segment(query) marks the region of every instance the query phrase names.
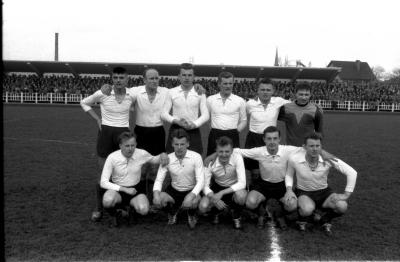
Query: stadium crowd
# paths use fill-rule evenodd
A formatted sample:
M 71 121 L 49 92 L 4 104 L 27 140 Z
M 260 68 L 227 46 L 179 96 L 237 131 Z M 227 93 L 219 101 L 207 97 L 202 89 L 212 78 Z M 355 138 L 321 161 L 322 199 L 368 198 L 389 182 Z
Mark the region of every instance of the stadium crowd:
M 99 77 L 85 76 L 78 77 L 68 76 L 47 76 L 41 77 L 34 75 L 25 75 L 7 74 L 3 76 L 3 92 L 18 93 L 22 92 L 29 93 L 48 93 L 91 94 L 97 90 L 101 86 L 106 83 L 110 83 L 110 78 L 103 76 Z M 311 81 L 313 100 L 353 101 L 359 101 L 391 103 L 400 103 L 400 83 L 373 83 L 355 84 L 346 82 L 334 81 L 326 85 L 326 82 Z M 233 92 L 247 100 L 255 95 L 256 91 L 256 81 L 245 79 L 236 79 L 234 85 Z M 277 95 L 287 99 L 293 98 L 295 91 L 295 82 L 275 81 Z M 216 78 L 198 78 L 197 82 L 203 86 L 207 91 L 207 95 L 213 95 L 219 91 Z M 160 77 L 160 86 L 171 88 L 179 85 L 179 79 L 172 77 Z M 130 77 L 129 82 L 129 86 L 136 86 L 143 85 L 143 77 Z

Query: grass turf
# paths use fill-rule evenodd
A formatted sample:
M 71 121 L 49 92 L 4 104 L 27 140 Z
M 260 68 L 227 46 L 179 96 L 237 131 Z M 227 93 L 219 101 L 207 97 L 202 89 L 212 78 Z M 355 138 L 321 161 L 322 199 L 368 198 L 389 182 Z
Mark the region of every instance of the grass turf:
M 89 222 L 89 216 L 94 204 L 94 182 L 97 178 L 97 171 L 95 150 L 96 124 L 76 106 L 11 105 L 3 105 L 4 143 L 4 210 L 5 232 L 5 256 L 8 261 L 25 260 L 259 260 L 269 259 L 271 242 L 267 229 L 260 231 L 247 220 L 243 231 L 234 231 L 228 222 L 213 227 L 204 218 L 193 232 L 187 228 L 185 217 L 181 217 L 178 226 L 166 227 L 166 216 L 161 213 L 138 219 L 138 223 L 129 227 L 123 225 L 115 230 L 107 227 L 107 218 L 96 224 Z M 333 223 L 334 236 L 328 238 L 316 227 L 303 236 L 293 228 L 286 232 L 277 231 L 283 260 L 400 260 L 400 226 L 397 213 L 399 209 L 398 196 L 400 163 L 397 159 L 400 155 L 400 115 L 388 113 L 329 113 L 325 115 L 325 149 L 335 154 L 355 168 L 359 173 L 355 192 L 351 198 L 348 213 Z M 342 191 L 345 186 L 345 176 L 332 171 L 329 182 L 336 191 Z

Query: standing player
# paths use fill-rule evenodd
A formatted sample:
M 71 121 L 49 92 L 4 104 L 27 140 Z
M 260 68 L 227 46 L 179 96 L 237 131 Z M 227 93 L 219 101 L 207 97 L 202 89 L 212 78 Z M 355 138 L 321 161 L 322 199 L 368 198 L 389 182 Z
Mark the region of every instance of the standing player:
M 218 79 L 218 85 L 220 89 L 220 93 L 207 97 L 207 104 L 211 118 L 211 129 L 208 138 L 207 156 L 215 152 L 216 145 L 215 141 L 222 136 L 226 136 L 232 139 L 233 143 L 233 147 L 240 147 L 239 140 L 239 133 L 245 128 L 247 124 L 246 105 L 244 99 L 232 93 L 234 82 L 234 77 L 232 73 L 224 71 L 219 74 Z
M 109 154 L 113 152 L 119 148 L 118 138 L 121 133 L 129 130 L 129 112 L 131 105 L 135 102 L 135 98 L 127 92 L 128 76 L 125 68 L 119 67 L 113 68 L 113 73 L 111 77 L 113 82 L 112 91 L 110 96 L 104 95 L 100 90 L 91 95 L 80 102 L 82 108 L 86 112 L 97 122 L 98 128 L 97 146 L 98 164 L 100 170 L 102 170 L 105 160 Z M 102 196 L 104 192 L 96 180 L 96 210 L 92 213 L 91 220 L 96 221 L 100 220 L 102 216 Z M 92 107 L 96 103 L 100 103 L 101 119 L 97 114 Z
M 250 99 L 246 104 L 246 109 L 249 116 L 249 132 L 248 132 L 245 144 L 245 148 L 251 148 L 263 146 L 265 145 L 263 138 L 264 129 L 270 126 L 277 126 L 277 121 L 280 108 L 285 104 L 291 102 L 280 97 L 273 97 L 275 90 L 275 88 L 270 79 L 264 78 L 257 82 L 257 91 L 258 97 L 255 99 Z M 260 172 L 258 162 L 250 159 L 245 159 L 246 169 L 252 172 L 251 180 L 258 179 Z
M 323 113 L 322 109 L 318 106 L 310 103 L 311 93 L 311 87 L 309 83 L 305 82 L 303 83 L 298 83 L 296 86 L 296 97 L 295 101 L 287 104 L 280 108 L 278 119 L 285 122 L 286 128 L 287 144 L 297 146 L 302 146 L 305 136 L 312 132 L 318 132 L 322 134 L 323 124 Z
M 331 235 L 331 220 L 336 217 L 343 215 L 347 210 L 348 205 L 347 201 L 351 195 L 354 189 L 356 183 L 357 173 L 354 169 L 344 162 L 339 159 L 335 161 L 330 161 L 326 162 L 321 159 L 320 154 L 322 147 L 321 143 L 322 137 L 318 133 L 313 133 L 305 137 L 305 149 L 298 152 L 289 157 L 287 172 L 285 178 L 286 189 L 285 200 L 289 201 L 298 198 L 298 209 L 300 217 L 298 225 L 301 231 L 305 231 L 307 222 L 315 209 L 316 208 L 322 208 L 326 213 L 321 217 L 320 222 L 326 234 Z M 347 176 L 347 184 L 343 194 L 334 193 L 332 189 L 329 187 L 327 182 L 329 171 L 332 167 Z M 293 177 L 296 176 L 296 195 L 293 191 Z
M 104 208 L 108 210 L 113 219 L 113 226 L 118 226 L 117 206 L 121 205 L 121 207 L 128 205 L 132 207 L 138 213 L 145 216 L 149 210 L 149 202 L 146 196 L 146 186 L 144 182 L 141 182 L 141 168 L 146 163 L 159 164 L 161 156 L 154 157 L 146 151 L 141 149 L 136 148 L 136 138 L 133 132 L 123 132 L 119 137 L 119 145 L 120 149 L 110 154 L 106 159 L 102 173 L 100 183 L 101 187 L 107 190 L 104 194 L 103 201 Z M 164 152 L 162 157 L 167 158 L 167 156 Z
M 206 95 L 199 95 L 195 90 L 193 86 L 194 78 L 194 70 L 192 64 L 185 63 L 182 64 L 180 69 L 179 78 L 181 85 L 169 90 L 169 94 L 164 107 L 164 111 L 161 118 L 165 121 L 172 124 L 170 128 L 166 147 L 168 152 L 172 152 L 171 134 L 176 129 L 181 128 L 185 129 L 190 137 L 190 149 L 200 154 L 203 153 L 202 141 L 199 127 L 209 120 L 209 115 L 206 102 Z M 172 108 L 172 116 L 170 113 Z
M 164 208 L 168 213 L 168 225 L 176 224 L 178 211 L 182 209 L 187 211 L 188 219 L 188 224 L 191 229 L 194 229 L 197 223 L 196 211 L 200 200 L 200 196 L 199 194 L 204 185 L 204 172 L 203 163 L 201 155 L 188 149 L 189 145 L 189 137 L 185 130 L 181 129 L 174 129 L 171 135 L 174 152 L 169 154 L 169 164 L 165 167 L 160 166 L 154 186 L 153 191 L 153 202 L 156 207 Z M 169 172 L 171 179 L 171 184 L 167 186 L 165 192 L 161 192 L 162 186 L 167 172 Z
M 234 228 L 238 229 L 242 228 L 241 221 L 241 212 L 246 200 L 247 191 L 245 190 L 246 182 L 246 177 L 243 159 L 239 154 L 235 153 L 232 154 L 233 146 L 233 141 L 224 135 L 216 140 L 216 149 L 217 159 L 206 168 L 205 175 L 205 185 L 203 191 L 205 196 L 201 200 L 199 207 L 200 213 L 212 212 L 214 217 L 213 224 L 219 224 L 219 213 L 230 206 L 234 224 Z

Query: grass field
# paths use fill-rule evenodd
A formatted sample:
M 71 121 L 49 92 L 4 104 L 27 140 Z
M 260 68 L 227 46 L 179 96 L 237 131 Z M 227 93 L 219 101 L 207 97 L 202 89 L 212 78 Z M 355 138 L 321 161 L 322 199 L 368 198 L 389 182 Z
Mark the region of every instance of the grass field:
M 271 245 L 270 228 L 259 230 L 247 220 L 243 231 L 234 231 L 228 222 L 213 227 L 203 218 L 195 230 L 190 231 L 184 221 L 173 227 L 166 227 L 166 217 L 161 213 L 138 219 L 138 223 L 129 227 L 124 225 L 116 229 L 109 229 L 107 218 L 98 224 L 92 223 L 88 219 L 93 206 L 94 182 L 97 177 L 95 148 L 96 124 L 77 106 L 11 105 L 3 105 L 4 148 L 4 203 L 5 257 L 9 261 L 32 260 L 36 261 L 71 260 L 265 260 L 271 259 Z M 332 113 L 326 112 L 324 148 L 335 154 L 355 168 L 359 173 L 355 193 L 351 196 L 349 212 L 333 224 L 333 237 L 327 237 L 317 228 L 303 236 L 294 229 L 284 232 L 276 230 L 281 253 L 280 260 L 400 260 L 400 206 L 399 202 L 400 174 L 400 115 L 391 113 Z M 333 188 L 342 191 L 345 186 L 345 176 L 332 172 L 329 183 Z

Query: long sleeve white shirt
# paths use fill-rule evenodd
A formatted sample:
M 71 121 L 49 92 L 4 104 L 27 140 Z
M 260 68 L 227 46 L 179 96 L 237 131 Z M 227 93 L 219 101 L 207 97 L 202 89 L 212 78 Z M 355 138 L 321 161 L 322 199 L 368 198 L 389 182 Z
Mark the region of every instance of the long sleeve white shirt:
M 181 86 L 169 89 L 169 94 L 166 100 L 161 118 L 165 121 L 172 123 L 174 119 L 178 120 L 182 118 L 192 121 L 196 127 L 200 127 L 203 124 L 209 120 L 209 113 L 207 108 L 206 99 L 206 95 L 200 95 L 195 91 L 193 87 L 188 91 L 186 96 L 185 93 L 187 92 L 183 90 Z M 172 107 L 172 116 L 170 113 Z
M 273 183 L 278 183 L 284 181 L 286 173 L 288 160 L 290 155 L 295 152 L 299 150 L 304 150 L 300 147 L 289 146 L 283 145 L 279 145 L 278 151 L 275 155 L 271 155 L 267 150 L 266 146 L 249 149 L 243 149 L 235 148 L 234 152 L 240 153 L 244 157 L 250 158 L 259 162 L 260 172 L 261 178 L 266 181 Z
M 318 165 L 316 169 L 312 170 L 309 166 L 305 158 L 305 150 L 297 152 L 289 157 L 288 166 L 287 172 L 285 178 L 285 182 L 286 186 L 293 186 L 293 180 L 294 174 L 296 177 L 296 187 L 302 190 L 307 191 L 314 191 L 324 189 L 328 187 L 327 181 L 330 168 L 332 167 L 347 176 L 347 182 L 345 190 L 349 192 L 353 192 L 356 183 L 357 173 L 353 168 L 341 160 L 337 158 L 337 162 L 333 161 L 323 161 L 321 155 L 318 160 Z
M 130 158 L 126 158 L 122 153 L 120 149 L 110 154 L 107 158 L 104 165 L 101 177 L 100 184 L 102 188 L 107 189 L 118 191 L 121 186 L 127 187 L 134 186 L 140 182 L 141 174 L 141 169 L 144 164 L 148 162 L 152 162 L 154 163 L 159 162 L 159 156 L 154 157 L 146 151 L 141 149 L 136 148 L 133 154 Z
M 280 97 L 272 97 L 265 109 L 258 97 L 257 100 L 251 99 L 246 103 L 246 110 L 249 115 L 249 131 L 254 132 L 252 133 L 262 134 L 265 129 L 269 126 L 277 126 L 277 121 L 280 107 L 285 104 L 291 102 Z
M 217 129 L 224 130 L 237 129 L 240 122 L 247 121 L 246 107 L 246 103 L 243 98 L 233 94 L 226 98 L 225 103 L 220 93 L 207 97 L 207 105 L 210 113 L 211 119 L 211 127 Z
M 100 104 L 101 115 L 101 119 L 102 125 L 117 127 L 129 127 L 129 112 L 131 106 L 135 101 L 136 99 L 127 89 L 127 93 L 120 104 L 115 98 L 115 94 L 113 90 L 111 91 L 111 95 L 108 96 L 103 94 L 100 89 L 93 94 L 81 100 L 80 104 L 83 110 L 86 112 L 92 109 L 92 106 L 96 103 Z
M 162 126 L 163 124 L 161 117 L 164 107 L 165 102 L 168 96 L 168 89 L 164 87 L 157 87 L 157 90 L 155 98 L 151 103 L 150 101 L 145 86 L 137 86 L 139 87 L 130 88 L 129 93 L 134 97 L 136 97 L 135 109 L 136 117 L 136 125 L 144 127 L 155 127 Z
M 225 187 L 229 187 L 235 192 L 239 190 L 245 189 L 246 185 L 246 177 L 244 163 L 243 159 L 241 155 L 236 153 L 232 153 L 228 163 L 224 167 L 220 162 L 218 157 L 215 162 L 211 163 L 205 170 L 205 185 L 203 191 L 205 195 L 211 193 L 210 185 L 211 177 L 213 177 L 215 182 L 219 185 Z
M 153 191 L 161 191 L 163 182 L 168 171 L 171 177 L 171 184 L 174 189 L 178 191 L 189 191 L 189 190 L 197 196 L 204 186 L 204 170 L 203 163 L 201 155 L 191 150 L 187 150 L 186 154 L 183 159 L 179 160 L 176 156 L 174 152 L 168 155 L 169 159 L 169 164 L 164 167 L 160 166 L 158 170 L 157 176 L 154 184 Z

